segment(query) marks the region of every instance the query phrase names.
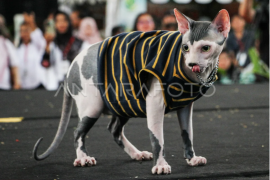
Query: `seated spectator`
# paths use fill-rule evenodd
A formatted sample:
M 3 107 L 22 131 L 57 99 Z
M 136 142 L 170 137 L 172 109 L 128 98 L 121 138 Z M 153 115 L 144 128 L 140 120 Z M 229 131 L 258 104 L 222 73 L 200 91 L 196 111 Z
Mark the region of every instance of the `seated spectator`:
M 115 26 L 114 28 L 113 26 L 112 32 L 112 36 L 114 36 L 118 34 L 120 34 L 124 32 L 125 32 L 124 27 L 122 26 Z
M 169 10 L 171 11 L 168 11 L 162 19 L 162 30 L 173 31 L 177 31 L 178 27 L 177 23 L 173 10 Z
M 16 49 L 12 43 L 13 42 L 10 41 L 3 35 L 1 27 L 0 30 L 0 77 L 0 89 L 3 90 L 7 90 L 11 89 L 11 79 L 13 83 L 13 89 L 20 89 L 20 81 L 18 67 L 18 58 L 17 54 Z M 11 69 L 11 74 L 10 72 Z
M 156 28 L 153 16 L 148 13 L 142 13 L 140 14 L 139 14 L 135 20 L 134 27 L 133 26 L 133 31 L 140 31 L 144 32 L 156 30 L 154 29 Z
M 83 48 L 87 47 L 88 44 L 77 38 L 72 35 L 72 28 L 70 19 L 68 15 L 61 11 L 55 12 L 54 18 L 56 33 L 54 40 L 47 45 L 46 52 L 44 55 L 42 63 L 44 67 L 47 67 L 46 72 L 46 76 L 47 78 L 44 85 L 47 90 L 55 90 L 58 88 L 59 82 L 62 82 L 71 62 L 72 62 L 77 55 Z
M 226 46 L 228 49 L 234 51 L 236 54 L 236 58 L 240 67 L 241 67 L 240 81 L 238 82 L 245 84 L 251 84 L 249 83 L 268 81 L 269 75 L 267 68 L 265 68 L 264 63 L 261 61 L 259 56 L 255 47 L 255 43 L 254 32 L 252 32 L 245 30 L 245 21 L 241 16 L 237 15 L 235 15 L 232 19 L 232 25 L 231 23 L 232 30 L 229 35 Z
M 218 77 L 218 81 L 222 84 L 232 84 L 238 81 L 238 76 L 239 78 L 240 71 L 235 65 L 235 59 L 232 53 L 229 53 L 228 50 L 224 49 L 220 55 L 219 58 L 219 62 Z
M 44 52 L 46 44 L 45 40 L 43 37 L 41 30 L 37 28 L 33 31 L 32 32 L 31 27 L 28 22 L 24 22 L 20 27 L 20 42 L 19 46 L 17 50 L 19 62 L 20 80 L 22 89 L 34 89 L 40 86 L 41 84 L 41 79 L 43 75 L 41 72 L 41 62 Z
M 90 44 L 90 45 L 102 41 L 102 39 L 99 32 L 97 25 L 94 19 L 90 17 L 86 17 L 88 18 L 84 18 L 81 22 L 79 29 L 78 37 L 82 40 Z
M 244 68 L 251 62 L 250 58 L 248 54 L 248 50 L 252 47 L 254 46 L 254 42 L 255 42 L 253 34 L 245 29 L 245 21 L 241 16 L 237 15 L 236 15 L 232 17 L 232 20 L 231 25 L 232 29 L 226 42 L 226 47 L 229 51 L 233 51 L 235 53 L 239 66 Z

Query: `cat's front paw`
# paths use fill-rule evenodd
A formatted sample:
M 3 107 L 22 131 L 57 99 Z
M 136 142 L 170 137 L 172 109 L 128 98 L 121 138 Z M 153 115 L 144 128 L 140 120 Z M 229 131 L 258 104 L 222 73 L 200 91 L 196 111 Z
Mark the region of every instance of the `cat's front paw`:
M 207 162 L 206 158 L 204 157 L 198 156 L 194 156 L 193 158 L 189 160 L 190 159 L 186 159 L 188 165 L 193 166 L 201 166 L 206 164 Z
M 97 163 L 94 157 L 87 156 L 85 157 L 75 159 L 74 163 L 72 164 L 76 167 L 79 167 L 92 166 L 96 165 Z
M 170 174 L 171 172 L 171 166 L 164 160 L 163 162 L 159 163 L 156 164 L 152 169 L 152 174 Z

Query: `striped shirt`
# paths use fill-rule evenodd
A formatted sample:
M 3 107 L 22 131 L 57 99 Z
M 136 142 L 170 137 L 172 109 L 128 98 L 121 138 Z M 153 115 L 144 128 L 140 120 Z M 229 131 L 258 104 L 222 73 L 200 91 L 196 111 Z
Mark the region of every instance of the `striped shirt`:
M 165 113 L 182 108 L 201 97 L 205 93 L 208 88 L 195 83 L 190 80 L 184 72 L 180 62 L 183 61 L 181 50 L 181 45 L 182 37 L 179 31 L 161 31 L 142 32 L 138 32 L 123 33 L 105 40 L 100 45 L 98 53 L 98 80 L 100 92 L 105 103 L 113 114 L 124 117 L 146 117 L 146 96 L 148 91 L 146 85 L 148 75 L 151 74 L 157 78 L 161 84 L 165 106 L 166 106 Z

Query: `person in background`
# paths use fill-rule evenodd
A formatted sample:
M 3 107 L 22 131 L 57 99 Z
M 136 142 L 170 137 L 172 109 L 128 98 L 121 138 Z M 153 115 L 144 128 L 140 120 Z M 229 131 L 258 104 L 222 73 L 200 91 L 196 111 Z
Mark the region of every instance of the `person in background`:
M 240 2 L 239 11 L 239 15 L 241 16 L 249 23 L 253 22 L 253 31 L 258 30 L 259 32 L 259 51 L 260 57 L 269 68 L 269 0 L 257 0 L 258 4 L 257 8 L 255 11 L 253 8 L 253 0 L 244 0 Z
M 49 47 L 50 43 L 54 40 L 56 32 L 55 31 L 54 14 L 55 11 L 53 10 L 51 10 L 47 18 L 48 19 L 45 19 L 43 24 L 44 26 L 44 37 L 46 41 L 46 46 L 45 50 L 49 52 Z M 42 66 L 46 68 L 50 66 L 49 56 L 45 55 L 45 57 L 42 61 Z
M 77 38 L 72 35 L 72 27 L 71 22 L 69 17 L 66 13 L 61 11 L 57 11 L 54 16 L 55 27 L 56 33 L 54 40 L 47 45 L 45 55 L 44 53 L 42 64 L 46 69 L 45 73 L 47 78 L 44 85 L 47 90 L 55 90 L 59 87 L 59 82 L 62 82 L 70 64 L 77 55 L 83 48 L 87 47 L 88 44 Z
M 27 90 L 38 88 L 41 84 L 41 79 L 43 75 L 41 72 L 41 62 L 44 52 L 46 44 L 45 40 L 41 34 L 31 30 L 30 24 L 25 22 L 21 24 L 20 29 L 20 43 L 18 49 L 17 47 L 17 51 L 19 62 L 20 80 L 22 89 L 29 89 Z
M 2 34 L 7 38 L 11 40 L 12 38 L 9 31 L 7 27 L 6 28 L 5 20 L 4 15 L 3 17 L 0 13 L 0 29 L 2 30 Z
M 45 47 L 46 52 L 49 52 L 49 47 L 51 42 L 54 40 L 55 36 L 55 31 L 54 14 L 55 10 L 51 10 L 47 18 L 47 19 L 44 20 L 44 37 L 46 41 L 46 49 Z M 50 65 L 49 57 L 48 54 L 45 53 L 45 54 L 42 61 L 42 66 L 46 68 L 48 68 Z
M 79 28 L 81 24 L 82 19 L 86 17 L 87 16 L 86 13 L 84 13 L 82 9 L 78 8 L 75 8 L 70 15 L 71 22 L 72 24 L 73 32 L 72 32 L 75 37 L 78 37 L 79 29 Z
M 234 15 L 232 18 L 232 20 L 231 25 L 232 29 L 226 42 L 226 47 L 229 51 L 233 51 L 236 56 L 236 58 L 240 67 L 244 68 L 248 65 L 249 65 L 251 61 L 249 56 L 248 54 L 248 50 L 255 45 L 255 40 L 253 34 L 249 31 L 245 30 L 245 21 L 242 17 L 238 15 Z
M 120 34 L 124 32 L 125 32 L 124 27 L 122 26 L 115 26 L 114 28 L 113 26 L 112 32 L 112 36 L 114 36 L 118 34 Z
M 233 52 L 229 52 L 227 49 L 223 49 L 223 50 L 219 57 L 219 62 L 218 77 L 218 81 L 222 84 L 232 84 L 236 82 L 238 82 L 240 71 L 237 67 L 237 63 L 234 56 Z
M 7 90 L 11 89 L 11 79 L 13 84 L 13 89 L 20 89 L 20 82 L 18 66 L 19 65 L 18 58 L 17 54 L 16 49 L 10 40 L 6 38 L 2 32 L 2 30 L 0 27 L 0 89 L 3 90 Z
M 45 48 L 45 43 L 42 31 L 37 26 L 35 20 L 35 14 L 34 12 L 30 12 L 30 13 L 25 12 L 23 13 L 24 19 L 24 23 L 30 28 L 31 34 L 31 40 L 33 40 L 39 51 L 44 50 Z
M 177 31 L 178 27 L 177 23 L 173 10 L 169 10 L 171 11 L 168 11 L 162 19 L 162 30 L 173 31 Z
M 84 41 L 88 43 L 89 45 L 94 44 L 103 40 L 100 35 L 96 22 L 93 18 L 89 17 L 82 19 L 79 29 L 78 35 L 78 39 L 79 38 Z
M 47 18 L 46 20 L 45 18 L 44 25 L 44 36 L 47 42 L 51 42 L 54 38 L 55 36 L 55 32 L 54 17 L 54 12 L 56 11 L 52 10 L 51 10 Z
M 148 13 L 142 13 L 140 14 L 139 14 L 135 20 L 134 27 L 133 26 L 133 31 L 140 31 L 144 32 L 156 30 L 154 29 L 156 28 L 153 16 Z

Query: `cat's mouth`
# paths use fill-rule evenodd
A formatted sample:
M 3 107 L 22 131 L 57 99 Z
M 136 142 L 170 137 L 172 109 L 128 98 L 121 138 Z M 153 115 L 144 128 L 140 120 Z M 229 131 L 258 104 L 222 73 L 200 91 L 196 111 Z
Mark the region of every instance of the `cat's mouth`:
M 199 65 L 195 65 L 193 66 L 192 67 L 192 72 L 199 73 L 201 72 L 201 69 Z
M 198 65 L 195 65 L 191 68 L 192 72 L 197 73 L 204 73 L 204 72 L 206 68 L 204 67 L 202 67 Z

